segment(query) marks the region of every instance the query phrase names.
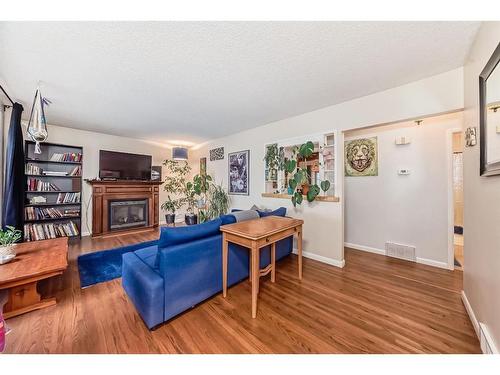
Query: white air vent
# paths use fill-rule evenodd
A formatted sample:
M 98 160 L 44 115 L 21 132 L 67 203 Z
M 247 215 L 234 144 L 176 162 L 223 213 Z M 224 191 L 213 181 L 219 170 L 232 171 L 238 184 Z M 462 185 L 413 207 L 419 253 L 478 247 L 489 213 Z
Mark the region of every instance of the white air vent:
M 487 328 L 483 323 L 479 323 L 480 331 L 480 345 L 481 349 L 484 354 L 498 354 L 498 352 L 494 346 L 492 339 Z
M 387 257 L 388 256 L 411 261 L 416 262 L 416 248 L 413 246 L 406 245 L 389 242 L 386 242 L 385 247 Z

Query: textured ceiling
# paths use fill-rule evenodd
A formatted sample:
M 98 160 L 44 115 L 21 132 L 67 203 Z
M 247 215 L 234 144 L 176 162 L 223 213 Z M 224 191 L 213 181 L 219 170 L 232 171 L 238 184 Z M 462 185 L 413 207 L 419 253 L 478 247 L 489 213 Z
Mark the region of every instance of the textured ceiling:
M 476 22 L 26 22 L 0 22 L 0 79 L 7 84 L 11 96 L 25 104 L 25 117 L 29 116 L 29 109 L 37 82 L 42 81 L 42 93 L 53 102 L 46 114 L 50 124 L 165 142 L 188 141 L 197 143 L 400 85 L 462 66 L 480 23 Z

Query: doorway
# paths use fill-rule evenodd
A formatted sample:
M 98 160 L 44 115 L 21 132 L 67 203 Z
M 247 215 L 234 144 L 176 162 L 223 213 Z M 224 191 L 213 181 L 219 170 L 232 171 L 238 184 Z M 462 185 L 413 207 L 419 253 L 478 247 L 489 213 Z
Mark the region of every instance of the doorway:
M 454 258 L 454 265 L 455 269 L 463 270 L 464 264 L 464 255 L 463 253 L 464 245 L 463 210 L 464 205 L 463 182 L 463 146 L 464 148 L 463 132 L 452 132 L 452 169 L 453 191 L 453 215 L 454 231 L 453 236 Z

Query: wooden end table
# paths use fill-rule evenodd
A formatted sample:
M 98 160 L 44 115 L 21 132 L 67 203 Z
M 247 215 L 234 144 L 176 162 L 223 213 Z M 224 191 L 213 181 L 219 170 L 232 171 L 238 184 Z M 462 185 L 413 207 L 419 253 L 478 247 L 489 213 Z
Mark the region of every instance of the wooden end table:
M 57 300 L 54 298 L 43 299 L 38 292 L 37 287 L 38 281 L 62 274 L 68 265 L 68 237 L 54 239 L 21 243 L 16 245 L 17 257 L 9 263 L 0 266 L 0 290 L 6 290 L 8 293 L 8 300 L 4 308 L 3 314 L 5 319 L 9 318 L 35 310 L 55 305 Z
M 300 281 L 302 278 L 302 230 L 303 220 L 286 217 L 270 216 L 262 218 L 221 226 L 220 229 L 223 233 L 223 297 L 227 296 L 227 279 L 228 245 L 229 242 L 235 243 L 248 248 L 250 252 L 249 272 L 250 280 L 252 284 L 252 318 L 256 318 L 257 308 L 257 298 L 259 291 L 259 278 L 271 272 L 271 282 L 275 282 L 275 254 L 276 242 L 290 236 L 297 235 L 298 259 L 298 274 Z M 271 263 L 264 269 L 260 270 L 260 249 L 271 244 Z

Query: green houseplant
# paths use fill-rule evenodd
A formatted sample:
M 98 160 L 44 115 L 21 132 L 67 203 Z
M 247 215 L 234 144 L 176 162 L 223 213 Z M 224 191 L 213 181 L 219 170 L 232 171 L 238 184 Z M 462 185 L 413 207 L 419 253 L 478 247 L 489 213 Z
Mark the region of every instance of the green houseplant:
M 164 184 L 164 191 L 168 192 L 167 200 L 160 207 L 167 212 L 166 217 L 167 224 L 171 224 L 175 222 L 175 217 L 176 211 L 182 207 L 187 201 L 186 179 L 192 169 L 186 161 L 167 160 L 162 163 L 167 167 L 167 175 Z
M 197 205 L 199 216 L 199 221 L 204 222 L 218 217 L 226 213 L 229 208 L 229 196 L 222 186 L 215 183 L 210 175 L 197 174 L 199 175 L 194 176 L 193 181 L 187 183 L 187 189 L 189 192 L 189 201 L 193 208 Z
M 303 192 L 297 189 L 302 189 L 302 185 L 306 184 L 310 177 L 306 168 L 299 168 L 299 159 L 305 160 L 313 154 L 314 150 L 314 142 L 309 141 L 304 143 L 294 150 L 292 158 L 285 161 L 285 171 L 291 177 L 288 181 L 292 204 L 296 207 L 297 203 L 299 206 L 303 201 Z M 305 195 L 308 202 L 313 202 L 320 193 L 322 191 L 326 192 L 330 187 L 330 182 L 326 180 L 320 182 L 319 186 L 316 184 L 308 185 L 307 193 Z
M 15 243 L 21 239 L 22 235 L 21 231 L 12 226 L 6 226 L 4 230 L 0 229 L 0 257 L 5 257 L 11 255 L 16 255 L 15 248 Z

